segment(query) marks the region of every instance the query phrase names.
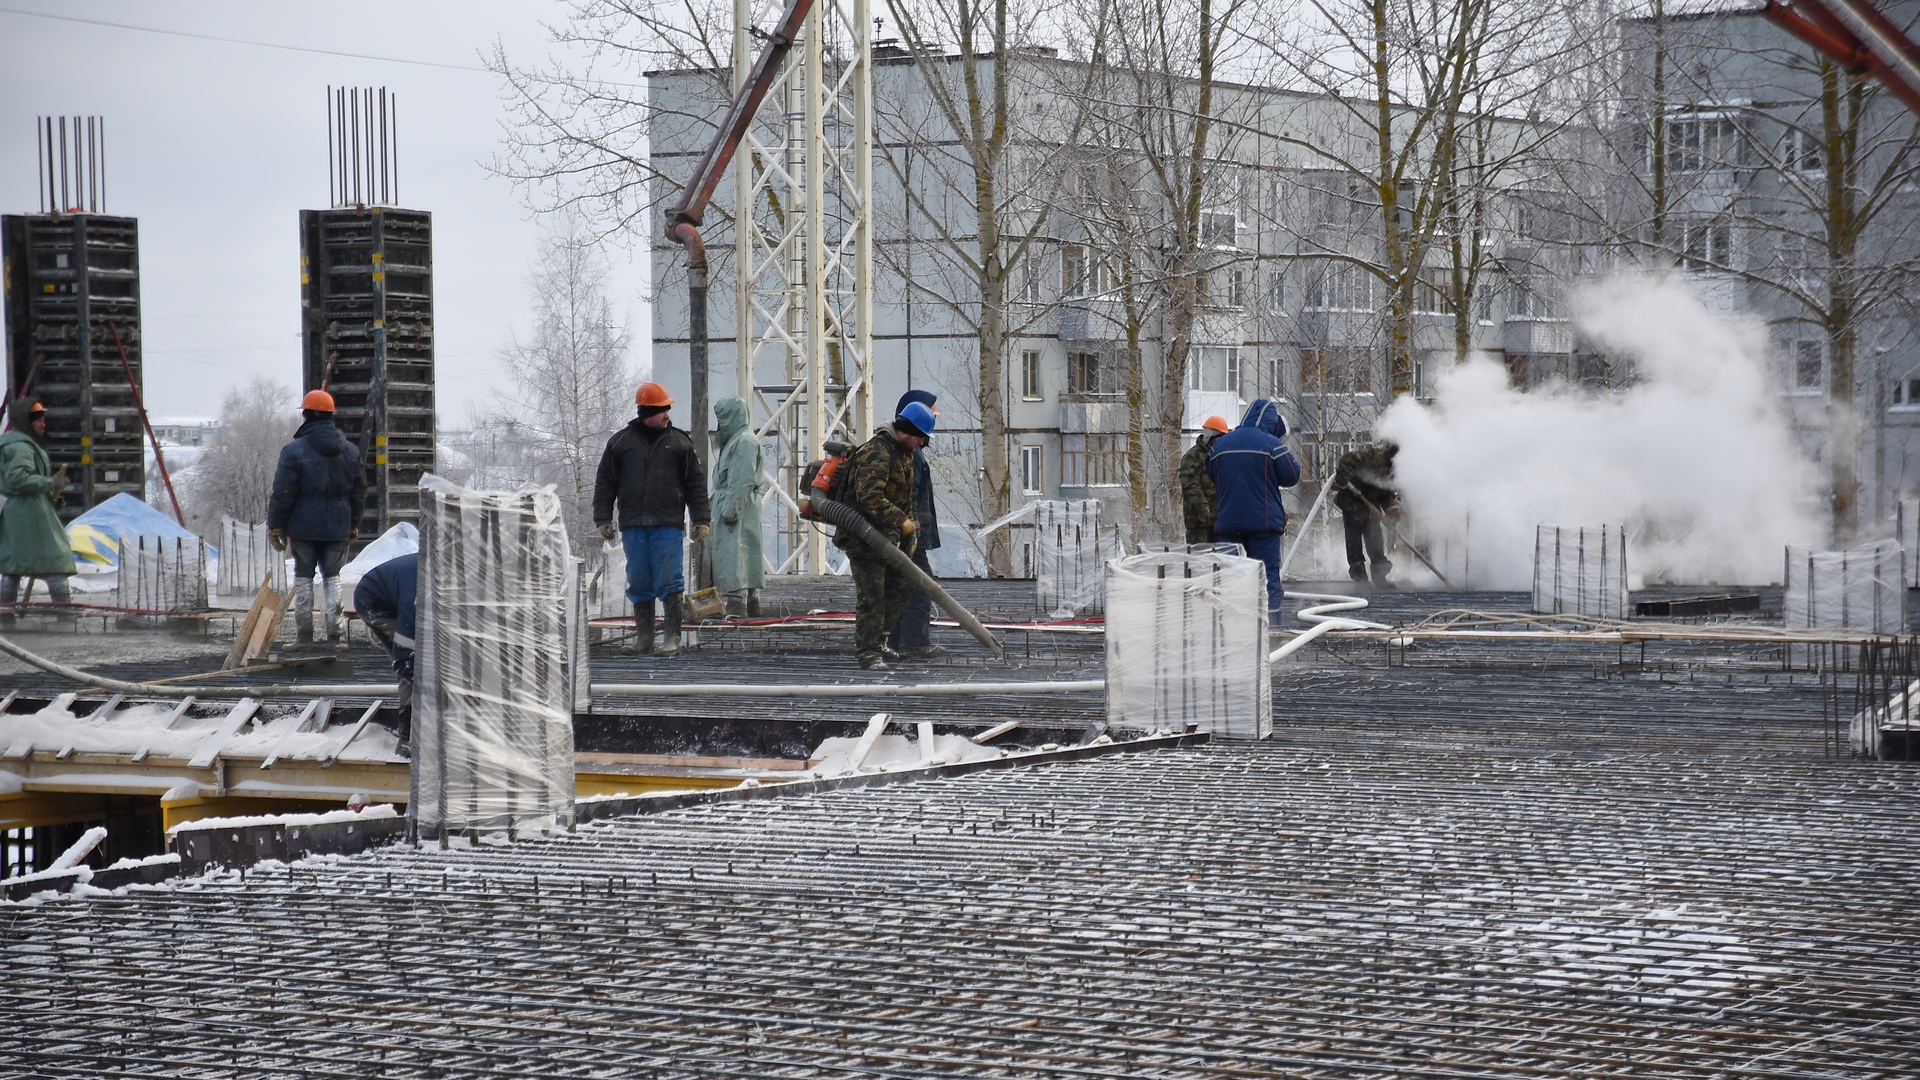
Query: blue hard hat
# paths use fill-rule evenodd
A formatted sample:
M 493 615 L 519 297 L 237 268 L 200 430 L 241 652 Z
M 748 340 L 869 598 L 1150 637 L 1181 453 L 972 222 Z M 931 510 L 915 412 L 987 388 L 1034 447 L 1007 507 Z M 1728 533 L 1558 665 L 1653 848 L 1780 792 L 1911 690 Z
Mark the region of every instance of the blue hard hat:
M 937 425 L 937 419 L 934 413 L 926 404 L 916 401 L 907 404 L 899 413 L 899 419 L 906 421 L 925 436 L 931 436 Z

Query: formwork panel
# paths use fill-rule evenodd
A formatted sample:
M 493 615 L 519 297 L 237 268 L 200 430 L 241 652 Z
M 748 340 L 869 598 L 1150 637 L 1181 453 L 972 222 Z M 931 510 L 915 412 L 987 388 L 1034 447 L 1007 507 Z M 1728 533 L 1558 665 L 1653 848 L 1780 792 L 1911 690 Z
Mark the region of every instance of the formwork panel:
M 7 215 L 0 222 L 0 253 L 4 259 L 9 399 L 30 391 L 49 408 L 48 451 L 54 468 L 66 467 L 69 479 L 61 518 L 68 521 L 119 492 L 145 499 L 144 451 L 136 385 L 143 379 L 137 219 L 94 214 Z
M 360 530 L 369 539 L 400 521 L 419 523 L 419 480 L 434 467 L 436 439 L 431 214 L 378 206 L 301 211 L 304 389 L 326 388 L 336 400 L 336 424 L 361 450 L 367 472 L 368 498 Z

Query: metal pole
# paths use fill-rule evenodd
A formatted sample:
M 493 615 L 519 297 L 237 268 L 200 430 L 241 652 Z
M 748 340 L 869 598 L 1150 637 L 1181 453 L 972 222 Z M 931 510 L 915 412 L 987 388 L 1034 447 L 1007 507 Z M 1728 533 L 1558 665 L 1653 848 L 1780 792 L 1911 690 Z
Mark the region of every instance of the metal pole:
M 119 359 L 133 395 L 144 428 L 155 453 L 158 465 L 178 522 L 185 528 L 184 517 L 161 449 L 144 405 L 139 385 L 132 371 L 123 342 L 113 321 L 108 319 L 107 325 L 119 355 Z

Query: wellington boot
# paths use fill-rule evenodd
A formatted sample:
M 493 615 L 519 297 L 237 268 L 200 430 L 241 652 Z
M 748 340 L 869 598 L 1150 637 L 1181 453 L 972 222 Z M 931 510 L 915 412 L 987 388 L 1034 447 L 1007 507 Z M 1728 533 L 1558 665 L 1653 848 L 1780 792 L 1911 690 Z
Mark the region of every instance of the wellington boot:
M 758 589 L 751 589 L 747 591 L 746 614 L 747 618 L 759 618 L 763 615 Z
M 654 652 L 654 633 L 655 617 L 653 601 L 649 600 L 634 606 L 635 637 L 623 651 L 628 655 L 648 655 Z
M 658 650 L 661 655 L 677 655 L 682 648 L 681 634 L 684 594 L 676 593 L 663 599 L 664 619 L 662 630 L 662 639 Z

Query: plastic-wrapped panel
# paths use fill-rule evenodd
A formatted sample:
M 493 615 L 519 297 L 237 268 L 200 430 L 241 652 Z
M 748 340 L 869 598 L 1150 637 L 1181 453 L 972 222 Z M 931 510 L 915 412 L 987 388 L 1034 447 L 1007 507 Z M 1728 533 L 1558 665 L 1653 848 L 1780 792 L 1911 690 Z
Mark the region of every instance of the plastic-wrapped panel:
M 1112 560 L 1107 567 L 1106 622 L 1108 718 L 1114 728 L 1177 731 L 1190 724 L 1221 737 L 1259 739 L 1272 734 L 1272 714 L 1265 567 L 1260 561 L 1227 555 L 1160 552 Z
M 1626 618 L 1629 610 L 1626 543 L 1624 525 L 1578 526 L 1538 525 L 1536 535 L 1532 599 L 1533 612 L 1549 614 L 1573 614 L 1604 618 Z
M 217 567 L 217 591 L 222 595 L 252 597 L 264 583 L 283 592 L 292 587 L 286 555 L 271 549 L 265 523 L 248 523 L 227 517 L 222 519 Z
M 1033 504 L 1036 535 L 1033 560 L 1038 608 L 1059 617 L 1104 610 L 1105 561 L 1122 554 L 1117 528 L 1100 526 L 1100 500 L 1044 501 Z
M 208 603 L 206 544 L 201 540 L 155 535 L 141 535 L 119 539 L 118 604 L 147 613 L 205 609 Z
M 1903 570 L 1903 551 L 1898 541 L 1886 540 L 1842 551 L 1819 552 L 1806 547 L 1788 546 L 1785 567 L 1785 624 L 1788 628 L 1861 630 L 1885 634 L 1907 633 L 1906 583 Z
M 571 823 L 573 802 L 572 712 L 576 694 L 577 580 L 557 497 L 551 487 L 508 492 L 468 490 L 430 475 L 421 482 L 420 564 L 411 814 L 423 838 L 451 833 L 544 828 Z

